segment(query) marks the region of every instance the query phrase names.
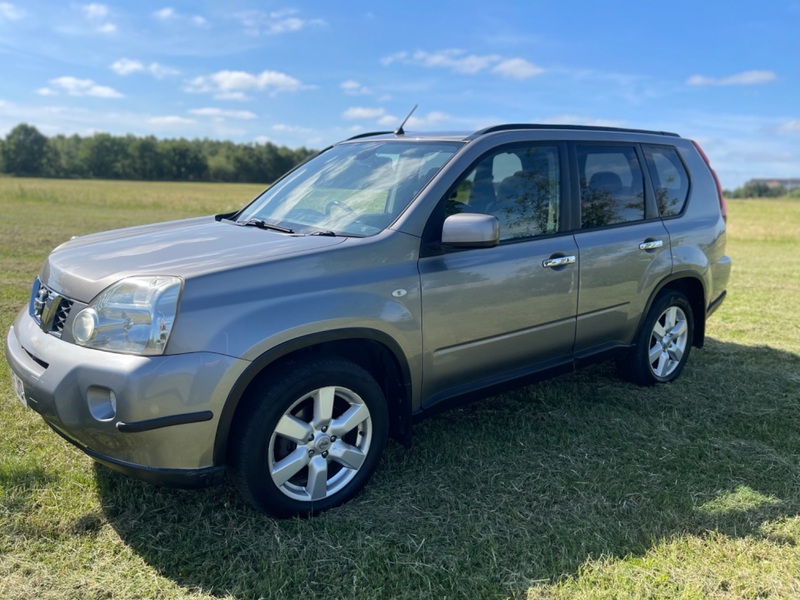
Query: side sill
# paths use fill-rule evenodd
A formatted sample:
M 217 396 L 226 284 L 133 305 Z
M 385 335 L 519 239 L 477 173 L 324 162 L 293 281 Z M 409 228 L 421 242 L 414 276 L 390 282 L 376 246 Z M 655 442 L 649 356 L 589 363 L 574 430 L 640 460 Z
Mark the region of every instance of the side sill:
M 432 396 L 418 411 L 413 412 L 412 418 L 416 422 L 426 417 L 463 404 L 475 400 L 484 398 L 538 382 L 573 371 L 575 366 L 571 359 L 557 360 L 543 368 L 533 369 L 523 369 L 470 384 L 456 387 Z
M 709 316 L 715 312 L 720 306 L 725 299 L 727 295 L 727 291 L 723 291 L 717 298 L 710 303 L 706 311 L 706 315 Z
M 117 422 L 116 427 L 121 433 L 138 433 L 178 425 L 209 421 L 214 417 L 212 411 L 202 411 L 200 412 L 175 415 L 131 423 Z

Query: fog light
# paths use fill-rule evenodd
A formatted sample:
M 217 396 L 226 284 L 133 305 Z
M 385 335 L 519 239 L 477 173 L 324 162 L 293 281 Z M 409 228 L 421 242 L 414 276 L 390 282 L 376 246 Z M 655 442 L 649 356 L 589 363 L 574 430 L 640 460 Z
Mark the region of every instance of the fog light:
M 90 341 L 94 336 L 98 322 L 98 317 L 96 311 L 91 308 L 86 308 L 79 313 L 74 319 L 72 329 L 74 339 L 79 343 L 84 344 Z
M 87 389 L 86 397 L 89 410 L 92 416 L 99 421 L 110 421 L 116 416 L 117 406 L 116 396 L 113 391 L 107 388 L 96 386 L 92 386 Z

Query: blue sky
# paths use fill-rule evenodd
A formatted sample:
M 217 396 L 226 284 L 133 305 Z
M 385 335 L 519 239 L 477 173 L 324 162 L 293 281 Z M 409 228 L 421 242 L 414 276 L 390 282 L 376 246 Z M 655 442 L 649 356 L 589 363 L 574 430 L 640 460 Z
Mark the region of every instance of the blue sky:
M 206 137 L 319 148 L 359 132 L 394 128 L 415 103 L 420 105 L 407 130 L 469 130 L 504 122 L 580 123 L 674 131 L 701 143 L 727 188 L 737 187 L 752 177 L 800 177 L 800 0 L 768 0 L 761 3 L 675 0 L 668 2 L 616 1 L 457 1 L 351 2 L 227 1 L 46 2 L 38 0 L 0 0 L 0 136 L 22 121 L 35 125 L 47 135 L 97 132 L 191 138 Z

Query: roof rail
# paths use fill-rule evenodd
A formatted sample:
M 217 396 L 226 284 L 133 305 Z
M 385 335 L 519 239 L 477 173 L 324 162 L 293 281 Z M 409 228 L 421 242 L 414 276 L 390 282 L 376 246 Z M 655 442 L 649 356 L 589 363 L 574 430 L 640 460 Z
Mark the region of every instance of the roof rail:
M 549 129 L 564 130 L 593 131 L 603 131 L 629 133 L 643 133 L 656 134 L 676 137 L 680 137 L 678 134 L 670 132 L 639 129 L 622 128 L 603 126 L 571 125 L 557 124 L 521 124 L 505 124 L 488 127 L 471 134 L 468 139 L 472 139 L 485 134 L 503 131 L 524 130 L 545 130 Z
M 358 134 L 349 138 L 344 141 L 349 141 L 371 136 L 388 134 L 395 133 L 391 131 L 376 131 L 374 132 L 370 132 Z

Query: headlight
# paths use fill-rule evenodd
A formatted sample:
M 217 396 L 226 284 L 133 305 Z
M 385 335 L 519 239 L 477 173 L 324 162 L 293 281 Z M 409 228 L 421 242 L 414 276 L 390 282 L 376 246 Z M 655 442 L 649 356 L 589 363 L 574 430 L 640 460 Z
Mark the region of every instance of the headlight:
M 101 293 L 89 306 L 75 316 L 72 327 L 73 338 L 77 344 L 93 348 L 126 353 L 146 355 L 156 355 L 164 352 L 176 315 L 182 283 L 181 278 L 165 276 L 127 278 L 114 284 Z

